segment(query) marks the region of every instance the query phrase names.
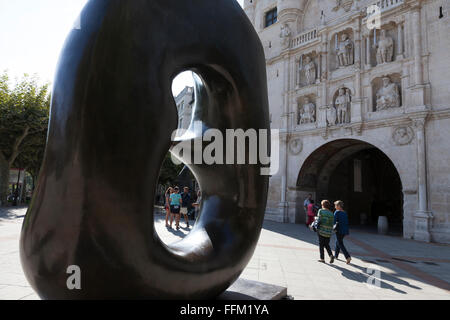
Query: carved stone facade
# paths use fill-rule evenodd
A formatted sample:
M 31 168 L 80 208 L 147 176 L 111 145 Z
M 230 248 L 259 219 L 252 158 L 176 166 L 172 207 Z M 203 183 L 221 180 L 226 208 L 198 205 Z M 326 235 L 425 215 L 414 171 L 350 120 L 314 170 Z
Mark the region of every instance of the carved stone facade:
M 174 98 L 177 107 L 178 113 L 178 129 L 187 130 L 191 123 L 194 98 L 194 88 L 187 86 Z
M 399 179 L 399 194 L 400 207 L 392 206 L 401 216 L 403 237 L 420 240 L 450 243 L 450 164 L 450 145 L 447 140 L 450 135 L 450 41 L 447 34 L 450 29 L 449 3 L 445 0 L 245 0 L 244 9 L 261 38 L 266 55 L 270 110 L 273 129 L 280 129 L 280 167 L 278 173 L 271 177 L 266 219 L 300 224 L 304 220 L 303 201 L 307 193 L 313 193 L 316 200 L 339 195 L 332 182 L 336 175 L 352 164 L 351 157 L 362 159 L 362 168 L 373 159 L 389 162 Z M 352 190 L 347 196 L 350 215 L 366 214 L 362 205 L 354 205 L 358 199 L 350 197 L 357 191 Z M 381 16 L 377 28 L 373 28 L 367 9 L 372 5 L 380 5 Z M 264 25 L 265 13 L 277 7 L 278 22 L 268 27 Z M 376 189 L 374 185 L 365 185 L 365 180 L 376 181 L 365 170 L 362 175 L 362 189 L 369 197 L 371 191 Z M 387 204 L 389 200 L 381 191 L 373 193 L 374 208 L 381 198 Z M 342 177 L 349 180 L 353 171 Z M 440 19 L 440 11 L 445 13 Z

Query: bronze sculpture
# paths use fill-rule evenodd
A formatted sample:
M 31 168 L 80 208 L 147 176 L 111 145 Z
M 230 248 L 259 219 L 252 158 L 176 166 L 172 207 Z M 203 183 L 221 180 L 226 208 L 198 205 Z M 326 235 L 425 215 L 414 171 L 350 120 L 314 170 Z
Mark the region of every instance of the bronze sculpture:
M 153 204 L 159 169 L 168 150 L 173 144 L 170 133 L 177 128 L 177 113 L 171 92 L 171 82 L 176 75 L 185 70 L 195 71 L 202 79 L 196 83 L 194 119 L 202 121 L 204 128 L 269 129 L 269 121 L 264 52 L 258 36 L 237 2 L 233 0 L 199 1 L 173 0 L 90 0 L 81 13 L 79 27 L 71 31 L 61 55 L 54 85 L 47 148 L 37 188 L 23 225 L 20 246 L 21 260 L 27 279 L 43 299 L 196 299 L 213 298 L 225 290 L 236 280 L 251 258 L 261 230 L 267 197 L 268 177 L 260 174 L 261 165 L 188 165 L 199 181 L 202 191 L 202 210 L 192 231 L 184 240 L 170 245 L 163 244 L 155 232 L 153 221 Z M 81 290 L 67 288 L 67 268 L 74 265 L 81 269 Z M 151 188 L 142 188 L 142 180 Z

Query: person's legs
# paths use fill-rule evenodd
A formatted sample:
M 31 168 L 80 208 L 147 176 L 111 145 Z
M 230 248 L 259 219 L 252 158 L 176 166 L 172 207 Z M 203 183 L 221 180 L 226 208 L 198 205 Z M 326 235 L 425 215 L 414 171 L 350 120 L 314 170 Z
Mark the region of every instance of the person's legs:
M 183 213 L 184 217 L 187 227 L 189 227 L 189 221 L 187 213 L 188 211 L 186 207 Z
M 342 251 L 346 259 L 347 259 L 351 256 L 350 255 L 347 250 L 343 242 L 345 235 L 337 235 L 337 244 Z
M 336 236 L 335 251 L 335 257 L 337 260 L 340 253 L 339 239 L 339 235 L 337 233 Z
M 170 213 L 170 209 L 166 207 L 166 211 L 165 222 L 166 227 L 169 226 L 168 221 Z
M 330 239 L 332 238 L 328 237 L 324 237 L 324 246 L 327 251 L 328 254 L 331 258 L 333 255 L 329 242 L 330 244 Z
M 187 227 L 189 227 L 189 223 L 187 215 L 188 209 L 187 211 L 187 207 L 181 207 L 180 212 L 183 216 L 185 220 Z
M 173 221 L 174 219 L 174 215 L 171 210 L 170 208 L 169 212 L 170 210 L 169 216 L 170 214 L 170 228 L 172 228 Z
M 178 230 L 179 229 L 180 215 L 179 213 L 175 215 L 176 217 L 176 229 Z
M 319 235 L 319 248 L 320 256 L 320 260 L 324 260 L 324 237 L 323 237 Z

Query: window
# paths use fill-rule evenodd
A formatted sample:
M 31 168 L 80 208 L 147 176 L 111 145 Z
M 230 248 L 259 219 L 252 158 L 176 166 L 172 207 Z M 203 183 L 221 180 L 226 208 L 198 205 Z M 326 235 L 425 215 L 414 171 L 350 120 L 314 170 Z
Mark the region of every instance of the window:
M 265 27 L 267 27 L 277 22 L 277 8 L 274 8 L 266 13 L 265 18 Z

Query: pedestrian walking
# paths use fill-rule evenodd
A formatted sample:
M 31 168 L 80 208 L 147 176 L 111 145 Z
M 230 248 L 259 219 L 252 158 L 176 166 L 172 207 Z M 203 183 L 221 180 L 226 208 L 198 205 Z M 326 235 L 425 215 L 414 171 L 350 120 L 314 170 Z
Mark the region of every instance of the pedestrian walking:
M 334 228 L 336 232 L 336 239 L 337 237 L 335 248 L 335 258 L 338 259 L 341 249 L 346 259 L 347 264 L 349 264 L 351 260 L 351 257 L 346 248 L 343 241 L 344 237 L 349 234 L 349 229 L 348 216 L 344 209 L 344 205 L 343 201 L 339 200 L 334 203 L 336 210 L 334 213 Z
M 182 200 L 181 210 L 180 211 L 183 215 L 185 219 L 186 224 L 186 228 L 189 228 L 189 219 L 187 213 L 188 215 L 188 209 L 191 204 L 191 198 L 189 193 L 189 189 L 188 187 L 184 187 L 183 189 L 183 193 L 181 194 Z
M 197 198 L 195 203 L 194 203 L 191 205 L 195 208 L 195 212 L 194 219 L 197 217 L 200 210 L 200 206 L 202 197 L 201 192 L 199 189 L 197 193 Z
M 334 216 L 331 211 L 331 203 L 327 200 L 323 200 L 321 203 L 322 208 L 318 212 L 317 216 L 318 222 L 318 226 L 317 231 L 319 239 L 319 244 L 320 258 L 319 262 L 325 262 L 324 257 L 324 249 L 326 249 L 328 254 L 330 258 L 330 263 L 334 263 L 334 257 L 332 251 L 330 247 L 330 239 L 332 235 L 333 229 Z
M 307 207 L 307 217 L 308 215 L 307 225 L 310 226 L 313 221 L 314 223 L 314 218 L 316 215 L 316 211 L 315 207 L 314 200 L 311 199 L 310 202 Z
M 173 188 L 171 187 L 169 187 L 166 191 L 164 195 L 165 209 L 166 213 L 165 222 L 166 227 L 170 227 L 169 226 L 168 220 L 171 215 L 170 208 L 170 196 L 173 192 Z
M 308 212 L 308 206 L 311 202 L 312 198 L 312 194 L 308 194 L 308 196 L 304 201 L 304 208 L 306 216 L 306 226 L 309 227 L 309 224 L 307 222 L 309 221 Z
M 179 193 L 179 188 L 175 187 L 173 192 L 170 196 L 170 210 L 172 214 L 170 220 L 170 228 L 172 229 L 173 220 L 175 217 L 176 225 L 176 229 L 179 230 L 180 213 L 180 209 L 182 202 L 182 198 L 180 194 Z

